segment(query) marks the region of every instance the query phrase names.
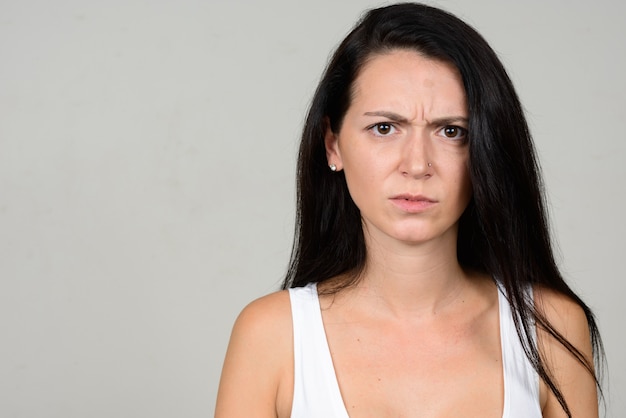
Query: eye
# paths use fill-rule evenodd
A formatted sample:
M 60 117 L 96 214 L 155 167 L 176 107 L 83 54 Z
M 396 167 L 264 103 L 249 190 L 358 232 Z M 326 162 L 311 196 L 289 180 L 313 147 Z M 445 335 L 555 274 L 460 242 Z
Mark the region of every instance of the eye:
M 369 128 L 373 133 L 374 135 L 382 137 L 387 136 L 395 132 L 396 128 L 390 123 L 382 122 L 374 125 Z
M 452 125 L 448 125 L 440 129 L 438 133 L 442 136 L 449 139 L 462 140 L 466 139 L 467 135 L 467 129 L 458 126 Z

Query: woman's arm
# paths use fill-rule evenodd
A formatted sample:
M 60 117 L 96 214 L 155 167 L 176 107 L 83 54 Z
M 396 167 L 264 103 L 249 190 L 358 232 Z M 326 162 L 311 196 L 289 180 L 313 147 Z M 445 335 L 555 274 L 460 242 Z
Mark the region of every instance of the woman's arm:
M 596 385 L 593 377 L 577 359 L 561 344 L 539 327 L 537 331 L 539 349 L 547 367 L 552 375 L 568 406 L 573 418 L 598 418 L 598 401 Z M 586 317 L 581 307 L 569 298 L 551 290 L 536 288 L 535 293 L 535 299 L 537 306 L 556 330 L 562 334 L 569 342 L 581 352 L 589 364 L 593 365 L 592 346 Z M 545 394 L 542 410 L 544 418 L 567 418 L 556 397 L 542 382 L 542 389 Z
M 283 291 L 266 296 L 253 302 L 242 311 L 233 328 L 222 372 L 217 398 L 215 418 L 224 418 L 277 417 L 279 410 L 290 409 L 290 405 L 286 406 L 284 392 L 285 380 L 289 380 L 289 374 L 293 367 L 292 332 L 291 314 L 289 296 L 287 292 Z

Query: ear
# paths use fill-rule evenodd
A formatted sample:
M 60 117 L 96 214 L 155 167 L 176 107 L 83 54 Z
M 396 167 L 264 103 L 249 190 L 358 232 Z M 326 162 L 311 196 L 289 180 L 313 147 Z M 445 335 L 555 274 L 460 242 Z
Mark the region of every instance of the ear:
M 335 165 L 339 172 L 343 167 L 338 141 L 338 134 L 334 133 L 331 128 L 329 123 L 328 118 L 325 119 L 326 131 L 324 140 L 328 165 Z

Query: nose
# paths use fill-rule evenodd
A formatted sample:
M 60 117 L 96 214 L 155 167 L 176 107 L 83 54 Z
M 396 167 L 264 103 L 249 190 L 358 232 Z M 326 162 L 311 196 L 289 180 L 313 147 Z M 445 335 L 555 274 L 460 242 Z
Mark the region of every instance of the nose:
M 402 175 L 406 177 L 420 178 L 424 177 L 428 178 L 432 175 L 431 171 L 432 163 L 429 158 L 430 154 L 428 136 L 422 129 L 417 129 L 404 139 L 400 152 L 400 160 L 399 169 Z

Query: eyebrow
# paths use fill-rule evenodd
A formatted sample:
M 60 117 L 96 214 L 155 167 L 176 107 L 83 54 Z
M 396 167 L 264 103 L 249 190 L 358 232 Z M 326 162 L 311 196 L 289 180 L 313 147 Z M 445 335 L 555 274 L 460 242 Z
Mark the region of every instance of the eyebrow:
M 401 123 L 408 123 L 408 119 L 396 113 L 387 111 L 375 111 L 373 112 L 365 112 L 363 116 L 378 116 L 387 118 L 394 122 Z M 468 123 L 468 118 L 461 116 L 451 116 L 449 117 L 444 117 L 435 119 L 427 122 L 430 124 L 435 125 L 448 125 L 457 123 L 461 122 L 467 125 Z
M 379 116 L 387 118 L 395 122 L 402 123 L 407 123 L 408 121 L 406 118 L 398 114 L 392 112 L 384 111 L 377 111 L 373 112 L 365 112 L 364 115 L 367 116 Z

